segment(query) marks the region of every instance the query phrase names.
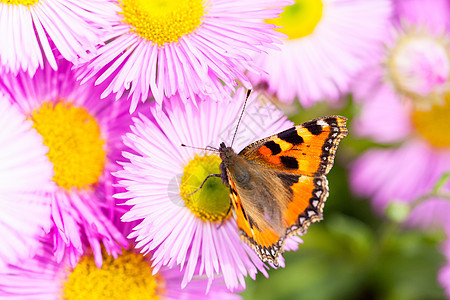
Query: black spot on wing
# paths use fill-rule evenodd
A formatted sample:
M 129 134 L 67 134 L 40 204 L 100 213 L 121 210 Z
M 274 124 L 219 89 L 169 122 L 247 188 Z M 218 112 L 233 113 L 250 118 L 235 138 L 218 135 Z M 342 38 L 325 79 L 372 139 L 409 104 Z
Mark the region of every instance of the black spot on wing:
M 298 175 L 291 174 L 287 173 L 277 173 L 277 175 L 283 182 L 285 184 L 290 187 L 291 186 L 298 182 L 300 176 Z
M 303 143 L 304 141 L 302 137 L 298 135 L 297 131 L 295 127 L 293 127 L 278 134 L 278 137 L 283 140 L 294 145 L 297 145 Z
M 287 156 L 280 156 L 281 164 L 282 162 L 283 166 L 289 169 L 298 169 L 299 167 L 299 165 L 297 159 L 293 157 Z
M 317 121 L 311 121 L 303 124 L 304 127 L 314 135 L 318 135 L 322 133 L 322 125 L 321 127 L 318 123 L 317 125 Z
M 281 153 L 282 149 L 281 149 L 280 145 L 279 145 L 273 141 L 269 141 L 264 144 L 264 146 L 271 150 L 272 154 L 272 155 L 276 155 L 280 153 Z
M 337 124 L 337 118 L 335 117 L 328 117 L 323 120 L 331 126 L 329 127 L 335 127 L 339 126 Z

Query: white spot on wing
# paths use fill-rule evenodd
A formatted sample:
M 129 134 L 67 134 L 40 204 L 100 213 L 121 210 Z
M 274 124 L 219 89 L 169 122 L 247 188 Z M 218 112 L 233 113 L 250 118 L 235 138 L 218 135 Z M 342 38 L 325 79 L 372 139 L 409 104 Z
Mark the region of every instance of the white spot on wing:
M 328 123 L 324 122 L 326 121 L 321 120 L 317 120 L 317 124 L 323 126 L 321 127 L 326 126 L 328 126 Z

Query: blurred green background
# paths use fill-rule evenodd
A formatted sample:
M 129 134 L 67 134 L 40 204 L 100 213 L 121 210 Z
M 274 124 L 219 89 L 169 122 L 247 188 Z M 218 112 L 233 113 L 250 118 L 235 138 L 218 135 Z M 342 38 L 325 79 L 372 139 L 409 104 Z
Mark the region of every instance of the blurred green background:
M 357 112 L 357 106 L 350 99 L 339 108 L 331 109 L 327 104 L 319 104 L 306 110 L 290 107 L 289 111 L 299 111 L 289 118 L 298 124 L 320 116 L 339 114 L 348 118 L 349 136 L 343 139 L 339 147 L 334 167 L 328 175 L 330 193 L 324 211 L 324 220 L 311 225 L 306 235 L 302 237 L 304 242 L 296 252 L 285 252 L 286 267 L 275 270 L 271 268 L 268 279 L 259 273 L 256 280 L 247 278 L 247 289 L 241 293 L 245 299 L 396 299 L 446 299 L 442 288 L 437 281 L 438 270 L 446 263 L 443 255 L 439 252 L 439 248 L 444 239 L 443 233 L 435 232 L 426 232 L 406 227 L 376 213 L 372 208 L 369 199 L 359 199 L 349 190 L 347 165 L 363 151 L 373 146 L 382 147 L 368 140 L 360 139 L 352 136 L 352 118 Z

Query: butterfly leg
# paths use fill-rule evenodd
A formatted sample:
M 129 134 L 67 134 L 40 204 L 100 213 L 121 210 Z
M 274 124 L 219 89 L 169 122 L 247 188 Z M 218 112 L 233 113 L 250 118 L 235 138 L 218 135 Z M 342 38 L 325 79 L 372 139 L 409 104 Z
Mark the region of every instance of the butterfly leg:
M 186 196 L 190 196 L 200 190 L 206 182 L 210 177 L 221 177 L 221 174 L 209 174 L 204 180 L 199 188 L 194 191 L 191 193 Z
M 232 206 L 232 201 L 230 197 L 230 204 L 226 214 L 224 215 L 227 216 L 228 216 L 229 212 L 230 213 Z M 221 222 L 217 228 L 217 229 L 221 228 L 221 227 L 224 223 L 226 219 L 227 218 L 224 218 Z

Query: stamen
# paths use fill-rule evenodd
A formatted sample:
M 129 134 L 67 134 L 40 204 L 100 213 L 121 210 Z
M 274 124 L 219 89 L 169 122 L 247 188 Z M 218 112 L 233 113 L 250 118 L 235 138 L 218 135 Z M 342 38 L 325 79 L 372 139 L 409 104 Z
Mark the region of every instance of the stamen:
M 161 46 L 167 43 L 177 42 L 180 37 L 193 32 L 201 25 L 205 10 L 201 0 L 159 0 L 155 1 L 137 0 L 121 0 L 122 13 L 125 19 L 123 21 L 131 25 L 133 31 L 138 35 Z
M 277 30 L 287 35 L 289 39 L 298 39 L 310 35 L 314 30 L 322 18 L 323 4 L 321 0 L 296 0 L 293 5 L 286 7 L 285 11 L 281 14 L 280 18 L 265 21 L 268 23 L 283 27 Z
M 415 110 L 412 114 L 412 121 L 418 133 L 423 137 L 433 146 L 439 148 L 446 147 L 450 147 L 449 121 L 450 119 L 450 93 L 445 95 L 445 102 L 443 105 L 437 104 L 433 105 L 430 109 L 426 111 L 420 110 Z
M 54 167 L 55 174 L 53 179 L 59 186 L 69 190 L 73 188 L 83 189 L 97 183 L 103 172 L 106 156 L 105 150 L 103 148 L 104 141 L 101 137 L 100 127 L 94 117 L 89 114 L 84 108 L 75 107 L 71 104 L 62 101 L 56 104 L 50 103 L 45 103 L 31 114 L 31 120 L 34 122 L 33 126 L 42 136 L 44 140 L 44 144 L 49 148 L 48 156 Z
M 130 251 L 126 251 L 116 259 L 111 256 L 104 255 L 103 266 L 98 269 L 92 256 L 86 256 L 82 258 L 68 277 L 64 285 L 63 298 L 69 300 L 75 300 L 90 299 L 94 300 L 107 299 L 157 299 L 164 294 L 165 289 L 163 278 L 159 275 L 152 275 L 152 269 L 148 261 L 146 261 L 142 255 Z

